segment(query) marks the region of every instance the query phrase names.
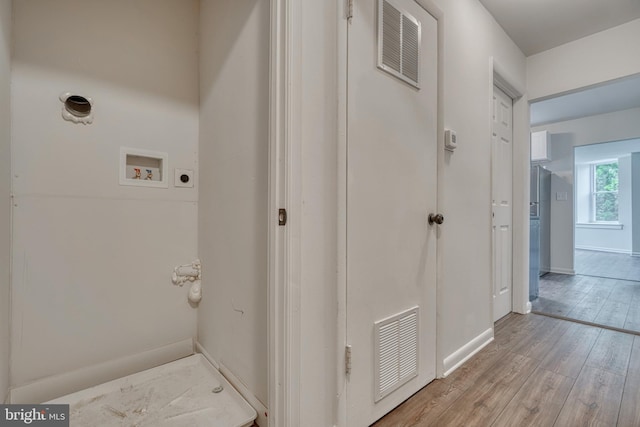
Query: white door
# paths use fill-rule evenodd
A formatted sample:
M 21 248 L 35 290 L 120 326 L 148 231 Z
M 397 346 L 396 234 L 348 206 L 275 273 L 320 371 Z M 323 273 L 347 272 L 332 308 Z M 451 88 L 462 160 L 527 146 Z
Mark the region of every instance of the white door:
M 367 426 L 381 417 L 435 378 L 436 310 L 436 251 L 437 225 L 428 225 L 428 213 L 436 213 L 437 169 L 437 21 L 413 0 L 391 0 L 382 3 L 384 18 L 378 16 L 380 2 L 372 0 L 355 0 L 353 17 L 349 25 L 348 39 L 347 240 L 347 340 L 352 349 L 351 369 L 347 377 L 347 425 L 351 427 Z M 394 76 L 377 67 L 378 56 L 376 35 L 379 25 L 392 33 L 385 33 L 386 50 L 383 56 L 401 70 Z M 408 82 L 418 75 L 419 89 Z M 396 45 L 404 36 L 404 47 L 400 50 Z
M 493 316 L 494 322 L 512 311 L 512 151 L 512 141 L 513 137 L 512 124 L 512 99 L 501 90 L 494 86 L 493 104 L 492 161 L 492 208 L 493 219 L 492 223 L 493 261 Z

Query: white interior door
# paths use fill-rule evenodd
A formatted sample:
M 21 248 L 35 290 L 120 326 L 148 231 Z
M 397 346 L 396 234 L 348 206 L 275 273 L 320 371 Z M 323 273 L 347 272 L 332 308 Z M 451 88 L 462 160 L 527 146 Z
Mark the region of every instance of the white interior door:
M 494 86 L 493 104 L 492 171 L 492 207 L 493 213 L 492 229 L 493 289 L 493 312 L 494 322 L 512 311 L 512 161 L 512 141 L 513 137 L 512 122 L 512 99 L 501 90 Z
M 347 340 L 352 349 L 351 370 L 347 377 L 347 426 L 368 426 L 435 378 L 436 308 L 436 249 L 437 225 L 428 225 L 428 213 L 436 213 L 437 169 L 437 21 L 413 0 L 380 0 L 355 0 L 353 17 L 348 30 L 348 71 L 347 262 Z M 394 76 L 376 66 L 378 58 L 376 34 L 378 27 L 386 28 L 384 58 L 397 68 Z M 418 75 L 419 89 L 408 82 Z M 398 48 L 397 43 L 405 37 L 403 48 Z M 380 7 L 385 18 L 377 17 Z

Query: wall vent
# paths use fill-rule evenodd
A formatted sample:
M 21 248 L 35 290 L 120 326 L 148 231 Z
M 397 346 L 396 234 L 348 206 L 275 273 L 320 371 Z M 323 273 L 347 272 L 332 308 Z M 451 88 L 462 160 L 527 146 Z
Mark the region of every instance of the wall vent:
M 419 350 L 418 343 L 419 307 L 415 307 L 385 319 L 374 323 L 375 348 L 374 352 L 375 356 L 374 375 L 375 380 L 374 401 L 379 401 L 418 375 L 418 354 Z
M 404 11 L 388 0 L 379 0 L 378 15 L 378 67 L 415 87 L 420 89 L 420 58 L 421 24 L 416 18 Z

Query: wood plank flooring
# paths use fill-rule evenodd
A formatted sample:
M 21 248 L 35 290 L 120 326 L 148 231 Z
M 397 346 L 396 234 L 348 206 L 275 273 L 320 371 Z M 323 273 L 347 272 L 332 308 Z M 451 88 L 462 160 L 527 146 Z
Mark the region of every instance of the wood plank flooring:
M 640 282 L 579 275 L 569 275 L 549 273 L 540 278 L 539 289 L 539 297 L 532 302 L 532 310 L 537 313 L 547 314 L 596 324 L 608 327 L 622 329 L 636 333 L 640 333 Z
M 434 381 L 376 423 L 374 427 L 461 426 L 536 426 L 556 426 L 561 427 L 584 426 L 640 426 L 640 336 L 534 314 L 524 315 L 510 314 L 496 324 L 494 341 L 446 378 Z
M 634 257 L 624 254 L 585 250 L 576 249 L 574 263 L 576 274 L 619 279 L 636 281 L 640 281 L 640 257 Z

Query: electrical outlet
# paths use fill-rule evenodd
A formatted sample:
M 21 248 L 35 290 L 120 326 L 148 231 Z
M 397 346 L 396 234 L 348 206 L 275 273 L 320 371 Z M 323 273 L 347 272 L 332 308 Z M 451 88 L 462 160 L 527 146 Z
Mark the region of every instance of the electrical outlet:
M 182 188 L 194 188 L 194 171 L 185 169 L 175 169 L 174 186 Z

